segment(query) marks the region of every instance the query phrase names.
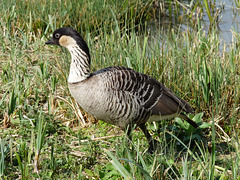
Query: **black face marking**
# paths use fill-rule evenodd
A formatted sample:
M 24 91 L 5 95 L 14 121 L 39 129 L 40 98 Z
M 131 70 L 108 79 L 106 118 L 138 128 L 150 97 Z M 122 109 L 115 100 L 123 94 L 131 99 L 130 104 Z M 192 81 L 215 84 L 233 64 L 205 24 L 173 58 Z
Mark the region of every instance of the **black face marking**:
M 69 36 L 75 40 L 80 48 L 86 53 L 89 58 L 89 62 L 90 60 L 90 55 L 88 47 L 86 43 L 80 34 L 74 29 L 70 27 L 62 27 L 64 28 L 60 28 L 54 31 L 52 39 L 46 42 L 46 44 L 59 45 L 60 47 L 59 41 L 62 35 L 63 36 Z

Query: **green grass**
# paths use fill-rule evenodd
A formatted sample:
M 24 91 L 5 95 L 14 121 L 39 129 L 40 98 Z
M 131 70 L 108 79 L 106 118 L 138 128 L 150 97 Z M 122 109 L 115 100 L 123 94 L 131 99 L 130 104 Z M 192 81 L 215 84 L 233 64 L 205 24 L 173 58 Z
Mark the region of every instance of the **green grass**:
M 239 73 L 240 63 L 239 34 L 233 30 L 234 41 L 228 48 L 220 46 L 220 39 L 214 28 L 207 35 L 201 27 L 201 18 L 196 20 L 192 17 L 198 6 L 202 11 L 207 4 L 193 3 L 188 15 L 189 25 L 196 23 L 194 27 L 183 31 L 176 28 L 170 28 L 169 34 L 157 29 L 155 33 L 149 32 L 145 23 L 160 14 L 160 20 L 163 16 L 151 1 L 138 0 L 134 2 L 124 1 L 61 1 L 37 1 L 33 3 L 17 0 L 4 0 L 0 2 L 4 10 L 0 11 L 0 138 L 0 179 L 32 179 L 36 178 L 45 179 L 176 179 L 240 179 L 239 127 L 240 111 L 240 82 Z M 205 138 L 179 119 L 175 119 L 175 123 L 167 122 L 162 122 L 147 124 L 154 137 L 160 141 L 160 147 L 157 154 L 151 155 L 147 153 L 147 142 L 142 132 L 137 129 L 133 134 L 133 142 L 128 142 L 126 135 L 119 128 L 97 121 L 84 111 L 80 109 L 68 91 L 66 79 L 68 75 L 70 54 L 63 48 L 46 46 L 44 43 L 55 29 L 63 26 L 71 26 L 77 28 L 82 34 L 90 49 L 92 61 L 92 71 L 115 65 L 126 66 L 150 75 L 166 85 L 175 93 L 188 101 L 194 107 L 196 114 L 194 120 L 208 122 L 202 127 Z M 171 18 L 178 17 L 184 4 L 173 3 L 169 7 L 166 0 L 164 10 L 172 12 Z M 214 24 L 215 15 L 211 12 L 207 16 L 212 16 Z

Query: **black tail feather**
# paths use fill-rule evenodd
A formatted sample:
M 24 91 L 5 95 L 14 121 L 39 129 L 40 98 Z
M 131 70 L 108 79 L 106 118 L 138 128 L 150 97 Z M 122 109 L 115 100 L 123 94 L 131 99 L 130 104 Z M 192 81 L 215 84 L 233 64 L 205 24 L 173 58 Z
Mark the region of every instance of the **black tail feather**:
M 180 117 L 187 121 L 189 124 L 195 128 L 199 128 L 199 125 L 191 119 L 189 118 L 184 114 L 180 114 Z

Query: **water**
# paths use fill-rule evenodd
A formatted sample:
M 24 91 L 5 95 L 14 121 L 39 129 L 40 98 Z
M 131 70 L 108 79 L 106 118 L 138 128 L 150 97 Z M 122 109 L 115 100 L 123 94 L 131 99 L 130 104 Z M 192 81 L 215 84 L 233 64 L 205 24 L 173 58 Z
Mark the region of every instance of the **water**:
M 234 41 L 235 36 L 233 36 L 233 32 L 240 33 L 240 1 L 238 0 L 212 0 L 212 3 L 216 3 L 215 4 L 214 12 L 219 11 L 218 20 L 217 32 L 221 40 L 220 43 L 220 48 L 222 49 L 224 45 L 228 46 L 232 44 Z M 158 21 L 150 23 L 148 25 L 152 34 L 154 37 L 159 36 L 159 32 L 156 27 L 159 27 L 158 24 L 160 25 L 162 30 L 161 33 L 164 32 L 168 33 L 171 28 L 178 30 L 180 26 L 183 31 L 189 28 L 188 22 L 187 21 L 189 20 L 183 19 L 181 23 L 179 20 L 175 20 L 175 19 L 179 19 L 179 17 L 183 15 L 186 11 L 184 13 L 183 7 L 181 11 L 180 9 L 180 14 L 176 15 L 172 14 L 172 18 L 159 18 Z M 209 32 L 210 24 L 209 18 L 206 12 L 206 10 L 203 14 L 202 18 L 203 22 L 201 23 L 204 31 Z M 188 0 L 182 2 L 186 8 L 191 2 Z M 235 1 L 239 1 L 239 6 L 238 8 Z
M 240 8 L 237 7 L 234 0 L 216 0 L 216 4 L 217 8 L 221 10 L 220 17 L 219 27 L 218 31 L 220 36 L 223 41 L 222 43 L 229 45 L 232 43 L 233 39 L 232 31 L 234 31 L 239 34 L 240 30 Z M 205 16 L 204 19 L 206 23 L 206 26 L 209 26 L 209 21 L 207 16 Z

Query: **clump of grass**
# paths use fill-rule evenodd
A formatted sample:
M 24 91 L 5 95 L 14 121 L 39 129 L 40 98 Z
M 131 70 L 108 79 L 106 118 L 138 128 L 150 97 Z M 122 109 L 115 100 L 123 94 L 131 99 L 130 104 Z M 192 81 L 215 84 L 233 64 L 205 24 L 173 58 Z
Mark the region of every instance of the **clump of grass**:
M 0 149 L 1 153 L 0 160 L 0 177 L 2 178 L 4 176 L 6 167 L 5 160 L 6 157 L 8 153 L 9 149 L 9 148 L 10 147 L 6 146 L 5 141 L 5 139 L 0 139 Z
M 40 119 L 38 123 L 38 132 L 36 140 L 35 149 L 34 167 L 34 173 L 35 171 L 38 175 L 39 173 L 39 160 L 41 152 L 43 145 L 44 140 L 46 132 L 46 121 L 44 124 L 44 120 L 42 118 L 38 118 Z M 41 112 L 40 115 L 41 117 Z
M 153 10 L 152 2 L 148 0 L 146 1 L 141 0 L 132 2 L 127 0 L 122 1 L 118 0 L 113 2 L 108 0 L 103 2 L 102 0 L 92 1 L 94 0 L 86 1 L 59 1 L 56 0 L 52 1 L 37 1 L 33 3 L 29 3 L 28 1 L 2 1 L 1 6 L 6 10 L 2 17 L 3 20 L 2 25 L 12 36 L 17 33 L 20 37 L 21 34 L 42 36 L 45 35 L 51 30 L 64 26 L 72 26 L 79 30 L 95 32 L 97 35 L 99 30 L 103 27 L 109 32 L 111 31 L 111 26 L 115 18 L 118 20 L 121 29 L 128 27 L 129 29 L 133 28 L 144 20 L 148 20 L 151 16 L 150 12 Z M 114 15 L 110 14 L 111 10 L 114 12 Z M 26 38 L 29 40 L 35 40 L 31 38 Z

